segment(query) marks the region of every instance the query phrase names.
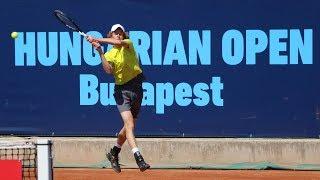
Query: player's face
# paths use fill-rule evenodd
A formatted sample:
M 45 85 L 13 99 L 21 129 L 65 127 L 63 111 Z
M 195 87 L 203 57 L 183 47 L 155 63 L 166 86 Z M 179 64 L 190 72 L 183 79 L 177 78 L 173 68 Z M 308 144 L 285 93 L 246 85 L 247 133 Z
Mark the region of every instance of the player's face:
M 112 38 L 119 40 L 123 40 L 124 38 L 124 33 L 121 28 L 116 29 L 113 33 L 112 31 Z

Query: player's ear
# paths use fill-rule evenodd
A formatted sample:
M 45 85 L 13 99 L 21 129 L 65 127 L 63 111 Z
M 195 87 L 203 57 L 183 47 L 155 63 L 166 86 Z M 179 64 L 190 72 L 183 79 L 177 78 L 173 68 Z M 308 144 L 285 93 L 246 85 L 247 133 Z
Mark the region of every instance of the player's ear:
M 124 39 L 129 39 L 129 37 L 128 32 L 124 32 Z

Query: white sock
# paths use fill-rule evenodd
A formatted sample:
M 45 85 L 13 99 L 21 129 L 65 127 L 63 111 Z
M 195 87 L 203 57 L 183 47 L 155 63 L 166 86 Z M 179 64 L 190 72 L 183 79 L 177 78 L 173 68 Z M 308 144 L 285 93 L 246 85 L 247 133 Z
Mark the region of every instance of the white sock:
M 133 154 L 139 151 L 139 149 L 137 148 L 133 148 L 132 150 Z
M 121 148 L 121 144 L 120 146 L 117 142 L 115 146 L 119 148 Z

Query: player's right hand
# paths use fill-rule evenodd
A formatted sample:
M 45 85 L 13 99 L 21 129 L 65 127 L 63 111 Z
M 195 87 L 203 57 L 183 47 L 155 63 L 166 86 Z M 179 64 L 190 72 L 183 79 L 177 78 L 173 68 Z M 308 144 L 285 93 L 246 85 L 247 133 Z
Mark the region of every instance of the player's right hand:
M 91 42 L 91 43 L 98 52 L 102 52 L 101 44 L 97 42 Z

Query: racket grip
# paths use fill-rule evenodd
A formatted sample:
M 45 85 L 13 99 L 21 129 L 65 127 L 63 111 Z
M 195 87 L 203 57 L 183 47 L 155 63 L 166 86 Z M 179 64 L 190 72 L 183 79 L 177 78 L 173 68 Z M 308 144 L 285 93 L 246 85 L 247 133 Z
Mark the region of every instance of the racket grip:
M 85 37 L 87 37 L 87 34 L 84 33 L 79 31 L 79 34 Z

